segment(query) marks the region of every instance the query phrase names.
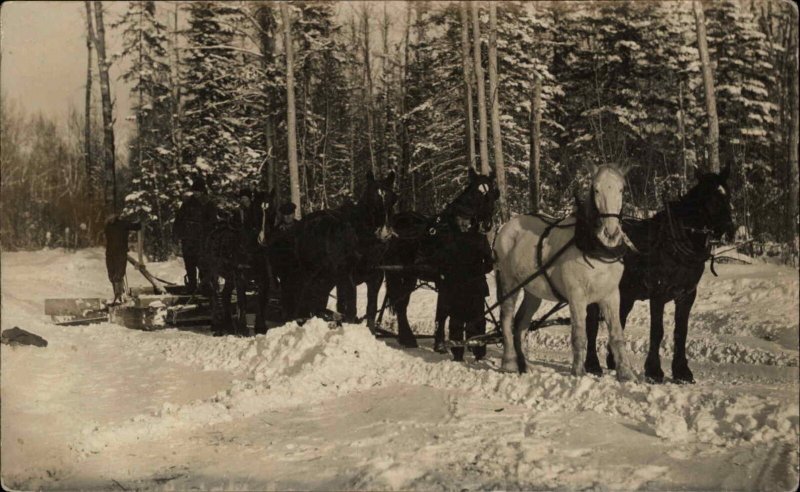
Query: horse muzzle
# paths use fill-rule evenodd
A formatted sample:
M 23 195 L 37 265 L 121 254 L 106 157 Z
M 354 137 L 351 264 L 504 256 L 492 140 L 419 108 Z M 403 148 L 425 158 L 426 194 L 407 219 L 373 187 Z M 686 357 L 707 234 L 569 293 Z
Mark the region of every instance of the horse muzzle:
M 388 242 L 392 237 L 397 237 L 397 233 L 393 229 L 392 227 L 385 225 L 382 226 L 375 231 L 375 236 L 379 241 L 384 242 Z

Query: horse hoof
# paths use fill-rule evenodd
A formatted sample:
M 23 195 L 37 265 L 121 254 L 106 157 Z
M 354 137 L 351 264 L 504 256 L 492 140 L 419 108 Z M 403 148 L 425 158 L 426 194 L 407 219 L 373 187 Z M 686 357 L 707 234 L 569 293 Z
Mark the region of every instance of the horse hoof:
M 446 353 L 448 352 L 446 344 L 443 342 L 436 342 L 434 345 L 434 351 L 438 353 Z
M 571 374 L 572 375 L 577 377 L 581 377 L 585 375 L 586 373 L 585 369 L 584 369 L 583 365 L 577 365 L 572 367 Z
M 646 375 L 645 377 L 645 381 L 649 384 L 663 384 L 664 380 L 663 375 L 662 377 L 658 377 Z
M 618 382 L 625 382 L 634 381 L 636 378 L 635 374 L 629 369 L 624 367 L 617 368 L 617 378 Z
M 515 360 L 505 361 L 501 363 L 500 370 L 501 372 L 512 373 L 519 373 L 519 368 Z
M 410 338 L 412 339 L 398 339 L 398 342 L 402 347 L 407 348 L 418 348 L 418 344 L 415 338 Z
M 645 378 L 648 383 L 660 384 L 664 382 L 664 375 L 663 371 L 659 370 L 648 370 L 646 367 L 645 374 Z
M 695 382 L 692 371 L 687 367 L 681 368 L 673 368 L 672 374 L 674 379 L 676 383 L 681 384 L 694 384 Z
M 584 364 L 584 368 L 587 373 L 592 374 L 599 377 L 603 375 L 603 371 L 602 369 L 598 361 L 598 363 L 591 363 L 593 364 L 586 363 Z

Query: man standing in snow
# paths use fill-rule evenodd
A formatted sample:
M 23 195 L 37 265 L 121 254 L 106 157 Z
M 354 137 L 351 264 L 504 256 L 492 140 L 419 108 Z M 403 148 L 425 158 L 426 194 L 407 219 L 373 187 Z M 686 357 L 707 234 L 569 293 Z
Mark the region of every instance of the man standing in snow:
M 216 215 L 216 209 L 211 199 L 206 193 L 206 186 L 205 181 L 201 175 L 197 175 L 192 180 L 190 189 L 191 193 L 182 203 L 176 214 L 174 225 L 174 235 L 181 242 L 182 252 L 186 271 L 185 284 L 190 292 L 197 291 L 198 273 L 201 283 L 205 278 L 205 273 L 202 268 L 201 259 L 203 245 L 207 232 L 212 225 Z
M 107 218 L 105 225 L 106 249 L 106 263 L 108 276 L 113 288 L 115 304 L 123 301 L 124 289 L 124 284 L 123 280 L 126 272 L 128 245 L 128 232 L 141 229 L 141 224 L 129 221 L 121 218 L 115 214 L 110 214 Z
M 458 229 L 451 237 L 442 252 L 441 260 L 442 268 L 441 293 L 443 297 L 442 302 L 450 318 L 449 325 L 449 340 L 456 342 L 463 342 L 465 333 L 468 338 L 485 333 L 485 322 L 483 318 L 484 300 L 489 294 L 488 286 L 485 275 L 493 269 L 493 262 L 491 248 L 485 236 L 478 231 L 471 219 L 472 211 L 464 208 L 456 208 L 455 213 L 455 221 Z M 471 348 L 476 360 L 482 359 L 486 353 L 486 345 Z M 464 347 L 452 347 L 451 351 L 455 361 L 463 361 Z

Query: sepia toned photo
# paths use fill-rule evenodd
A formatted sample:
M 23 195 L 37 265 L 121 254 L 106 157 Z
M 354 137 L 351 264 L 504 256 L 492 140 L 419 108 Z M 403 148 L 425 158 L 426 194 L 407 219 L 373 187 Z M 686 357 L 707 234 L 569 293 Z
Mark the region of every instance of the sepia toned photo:
M 518 1 L 86 1 L 7 1 L 0 6 L 0 478 L 4 490 L 443 491 L 524 490 L 662 490 L 795 491 L 800 477 L 800 222 L 798 186 L 798 7 L 788 0 Z

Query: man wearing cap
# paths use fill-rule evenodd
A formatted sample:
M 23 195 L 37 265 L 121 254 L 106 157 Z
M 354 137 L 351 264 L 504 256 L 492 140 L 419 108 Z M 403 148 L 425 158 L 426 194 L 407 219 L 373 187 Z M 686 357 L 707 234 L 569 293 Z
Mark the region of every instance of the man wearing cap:
M 491 248 L 485 236 L 479 232 L 473 221 L 473 211 L 463 207 L 454 209 L 456 231 L 446 239 L 447 243 L 442 250 L 441 263 L 441 280 L 439 284 L 444 308 L 449 316 L 449 339 L 454 342 L 463 342 L 465 333 L 469 337 L 485 333 L 485 320 L 483 316 L 484 300 L 489 294 L 489 290 L 485 275 L 491 271 L 493 267 Z M 471 348 L 476 360 L 482 359 L 486 353 L 486 345 Z M 454 360 L 463 361 L 464 347 L 451 347 Z
M 191 193 L 182 203 L 176 215 L 174 226 L 175 238 L 181 241 L 182 253 L 186 270 L 185 284 L 190 292 L 194 292 L 197 288 L 198 273 L 202 282 L 206 273 L 202 271 L 201 258 L 203 245 L 206 235 L 216 216 L 216 209 L 211 198 L 207 195 L 205 181 L 202 176 L 197 175 L 192 180 L 190 189 Z
M 287 230 L 293 226 L 297 222 L 294 216 L 296 209 L 296 205 L 291 202 L 287 202 L 283 204 L 279 207 L 280 220 L 278 226 L 278 230 L 283 231 Z

